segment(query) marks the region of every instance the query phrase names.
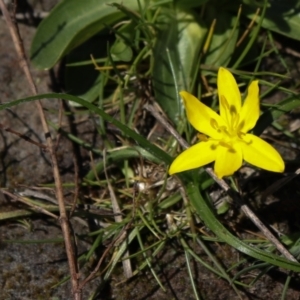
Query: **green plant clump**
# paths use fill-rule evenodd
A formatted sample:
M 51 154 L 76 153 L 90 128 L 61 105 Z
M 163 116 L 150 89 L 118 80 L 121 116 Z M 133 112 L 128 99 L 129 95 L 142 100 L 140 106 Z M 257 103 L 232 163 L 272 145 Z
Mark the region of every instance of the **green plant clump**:
M 155 262 L 161 253 L 176 240 L 180 252 L 184 253 L 189 281 L 196 299 L 207 292 L 200 290 L 192 270 L 192 259 L 229 283 L 239 296 L 239 286 L 252 287 L 261 275 L 276 267 L 296 272 L 300 272 L 300 264 L 283 257 L 268 239 L 259 239 L 254 235 L 235 234 L 225 220 L 229 218 L 234 193 L 246 200 L 260 197 L 261 186 L 249 190 L 243 182 L 252 180 L 244 171 L 224 179 L 231 190 L 223 193 L 222 203 L 216 204 L 214 193 L 221 190 L 218 179 L 207 174 L 203 168 L 181 173 L 176 177 L 167 175 L 172 160 L 190 144 L 195 143 L 196 132 L 187 121 L 184 106 L 179 94 L 183 90 L 192 94 L 214 110 L 218 112 L 217 73 L 220 67 L 230 70 L 237 80 L 240 89 L 243 93 L 254 79 L 259 81 L 260 91 L 260 102 L 262 113 L 252 133 L 258 135 L 271 126 L 287 142 L 299 144 L 297 136 L 280 124 L 279 118 L 300 107 L 300 99 L 294 86 L 282 85 L 290 78 L 290 67 L 276 47 L 275 39 L 284 37 L 300 41 L 300 1 L 212 0 L 135 0 L 119 1 L 97 0 L 62 0 L 40 24 L 31 46 L 30 58 L 33 65 L 40 69 L 51 69 L 60 63 L 64 64 L 65 71 L 64 80 L 66 93 L 52 93 L 16 100 L 0 106 L 2 110 L 22 103 L 44 98 L 51 99 L 59 98 L 69 102 L 78 113 L 96 117 L 95 125 L 103 141 L 103 148 L 99 149 L 68 132 L 63 132 L 69 139 L 101 158 L 82 179 L 82 187 L 93 187 L 105 192 L 105 197 L 98 204 L 102 209 L 112 208 L 113 197 L 119 204 L 123 217 L 106 220 L 106 226 L 90 232 L 93 241 L 89 252 L 79 259 L 87 263 L 103 244 L 112 243 L 108 259 L 104 261 L 97 274 L 105 280 L 109 279 L 118 262 L 134 261 L 133 276 L 147 268 L 163 290 L 165 289 Z M 216 243 L 229 245 L 241 253 L 245 259 L 228 264 L 213 250 Z M 281 240 L 296 258 L 299 254 L 298 239 L 289 239 L 286 234 Z M 279 61 L 281 72 L 264 70 L 264 64 L 269 57 L 274 57 Z M 276 91 L 285 96 L 275 104 L 267 101 Z M 286 275 L 286 284 L 281 295 L 284 299 L 292 275 Z M 116 138 L 110 139 L 108 126 L 117 128 Z M 250 282 L 243 279 L 255 269 L 255 278 Z M 51 124 L 54 129 L 58 129 L 58 124 Z M 290 232 L 298 236 L 299 232 Z

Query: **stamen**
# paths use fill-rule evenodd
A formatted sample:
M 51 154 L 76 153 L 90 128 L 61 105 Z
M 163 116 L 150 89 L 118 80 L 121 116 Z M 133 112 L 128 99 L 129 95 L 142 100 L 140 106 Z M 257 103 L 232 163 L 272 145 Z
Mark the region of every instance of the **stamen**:
M 251 145 L 253 142 L 251 138 L 248 142 L 244 140 L 245 141 L 247 145 Z
M 239 133 L 238 137 L 245 143 L 248 145 L 250 145 L 254 142 L 253 141 L 250 136 L 242 132 L 239 132 Z M 247 139 L 244 138 L 247 136 L 248 136 L 248 142 Z
M 240 122 L 237 128 L 237 132 L 240 132 L 244 126 L 245 122 L 244 120 L 241 122 Z
M 246 134 L 240 131 L 237 131 L 237 134 L 238 138 L 243 139 Z
M 210 146 L 211 150 L 216 150 L 217 148 L 217 144 L 213 144 Z
M 222 106 L 223 106 L 225 110 L 229 110 L 230 109 L 229 104 L 227 101 L 227 100 L 222 94 L 220 97 L 220 102 Z
M 199 140 L 204 142 L 208 141 L 208 140 L 207 136 L 203 135 L 205 134 L 197 133 L 197 136 Z
M 233 105 L 231 105 L 230 108 L 230 112 L 232 116 L 237 115 L 237 111 L 235 106 Z
M 214 129 L 218 130 L 219 128 L 219 126 L 216 120 L 212 118 L 211 117 L 210 124 Z
M 231 144 L 230 146 L 230 144 L 223 141 L 220 141 L 219 144 L 220 145 L 229 149 L 230 150 L 235 151 L 232 146 Z
M 228 130 L 226 126 L 220 126 L 219 128 L 219 132 L 222 132 L 227 134 L 228 136 L 229 134 Z
M 223 109 L 223 113 L 220 115 L 223 115 L 223 118 L 225 118 L 225 122 L 230 126 L 231 126 L 230 121 L 231 123 L 230 108 L 229 104 L 226 98 L 222 95 L 220 97 L 220 105 Z
M 235 106 L 233 105 L 231 105 L 230 109 L 230 113 L 231 117 L 230 119 L 231 125 L 230 123 L 231 129 L 232 131 L 236 131 L 236 127 L 238 126 L 239 122 L 239 115 Z

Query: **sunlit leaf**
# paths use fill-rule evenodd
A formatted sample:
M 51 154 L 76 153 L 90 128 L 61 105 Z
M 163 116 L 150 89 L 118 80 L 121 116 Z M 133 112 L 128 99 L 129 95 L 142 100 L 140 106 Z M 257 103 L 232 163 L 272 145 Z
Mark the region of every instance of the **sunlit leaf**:
M 124 42 L 120 39 L 117 39 L 113 45 L 110 50 L 111 52 L 111 56 L 114 61 L 123 61 L 128 62 L 132 60 L 133 54 L 131 47 L 129 46 Z
M 122 19 L 125 15 L 114 6 L 108 4 L 110 3 L 117 2 L 133 10 L 138 10 L 139 6 L 139 1 L 134 0 L 120 1 L 94 0 L 64 0 L 59 3 L 51 12 L 49 16 L 43 20 L 39 26 L 31 46 L 30 56 L 33 63 L 36 67 L 43 69 L 48 69 L 52 67 L 67 53 L 72 49 L 81 44 L 108 26 Z M 105 47 L 106 45 L 101 45 Z
M 178 10 L 176 11 L 168 11 L 162 17 L 163 26 L 161 26 L 162 30 L 158 36 L 154 51 L 153 81 L 156 101 L 160 104 L 163 109 L 172 121 L 176 123 L 180 120 L 183 115 L 183 107 L 177 91 L 190 89 L 193 77 L 198 70 L 196 63 L 199 58 L 199 53 L 205 37 L 206 29 L 203 24 L 199 23 L 196 17 L 190 12 Z

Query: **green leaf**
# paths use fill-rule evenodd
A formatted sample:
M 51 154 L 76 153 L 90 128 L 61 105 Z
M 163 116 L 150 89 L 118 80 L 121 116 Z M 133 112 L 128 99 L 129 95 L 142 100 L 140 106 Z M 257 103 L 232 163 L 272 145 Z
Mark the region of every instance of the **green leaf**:
M 267 252 L 255 247 L 249 245 L 240 240 L 228 231 L 219 221 L 214 214 L 210 207 L 203 198 L 199 191 L 197 184 L 198 183 L 190 182 L 187 185 L 187 192 L 189 199 L 195 208 L 200 217 L 208 228 L 214 232 L 219 238 L 239 251 L 249 256 L 260 260 L 286 269 L 295 271 L 300 273 L 300 264 L 288 260 L 280 256 Z
M 215 67 L 227 66 L 235 50 L 239 32 L 238 27 L 239 24 L 237 16 L 223 10 L 220 10 L 212 4 L 213 5 L 207 5 L 205 12 L 205 19 L 207 26 L 211 26 L 213 20 L 216 20 L 216 24 L 213 33 L 212 39 L 209 48 L 205 57 L 205 64 L 214 66 Z
M 223 214 L 229 210 L 230 206 L 229 202 L 226 201 L 226 197 L 216 208 L 217 212 L 218 215 Z
M 124 42 L 120 39 L 117 39 L 113 45 L 110 50 L 112 59 L 115 61 L 122 61 L 127 62 L 131 61 L 133 56 L 133 52 L 130 46 L 129 46 Z
M 299 0 L 292 0 L 290 1 L 269 1 L 269 7 L 267 8 L 265 16 L 262 23 L 262 27 L 294 39 L 300 40 L 299 30 L 300 26 L 300 16 L 299 12 L 300 2 Z M 255 17 L 255 12 L 258 7 L 254 7 L 244 6 L 243 11 L 247 16 L 248 18 L 257 20 L 255 21 L 259 23 L 260 17 Z
M 134 40 L 134 34 L 136 31 L 136 26 L 137 26 L 136 22 L 132 21 L 125 24 L 119 28 L 116 32 L 116 40 L 110 50 L 111 56 L 114 61 L 123 61 L 127 62 L 131 61 L 133 56 L 133 52 L 131 46 L 133 44 Z M 134 21 L 136 18 L 135 16 Z
M 39 26 L 31 46 L 30 56 L 33 63 L 37 68 L 44 69 L 48 69 L 52 67 L 67 53 L 105 28 L 109 25 L 113 24 L 123 18 L 124 14 L 114 6 L 108 4 L 115 2 L 124 3 L 124 1 L 94 0 L 64 0 L 59 3 L 52 11 L 48 17 L 43 20 Z M 137 10 L 139 6 L 139 1 L 135 0 L 126 0 L 126 7 L 133 10 Z M 101 45 L 105 47 L 106 45 Z
M 136 146 L 132 146 L 134 147 L 124 147 L 116 149 L 112 151 L 109 151 L 105 158 L 105 161 L 103 160 L 96 165 L 94 170 L 89 171 L 89 172 L 85 177 L 86 180 L 94 180 L 95 178 L 95 173 L 100 174 L 104 169 L 106 165 L 107 168 L 110 164 L 115 163 L 119 161 L 123 161 L 130 158 L 138 158 L 142 157 L 148 160 L 148 161 L 155 162 L 157 165 L 161 162 L 157 157 L 150 154 L 149 153 L 149 152 L 144 150 L 144 148 Z
M 139 145 L 145 150 L 153 155 L 162 162 L 166 164 L 171 164 L 172 158 L 168 154 L 158 147 L 151 143 L 149 141 L 127 126 L 106 113 L 101 109 L 90 103 L 82 99 L 68 94 L 51 93 L 49 94 L 43 94 L 26 98 L 20 99 L 7 103 L 0 105 L 0 111 L 20 104 L 37 100 L 45 98 L 46 99 L 62 99 L 74 102 L 88 109 L 92 112 L 100 116 L 103 120 L 108 122 L 114 125 L 121 130 L 123 134 L 131 138 Z
M 199 58 L 199 53 L 205 37 L 206 32 L 206 28 L 196 20 L 195 15 L 188 11 L 176 10 L 170 10 L 161 15 L 161 31 L 158 36 L 154 51 L 153 83 L 156 100 L 160 105 L 172 121 L 176 124 L 183 118 L 183 106 L 178 94 L 179 90 L 190 90 L 195 73 L 199 71 L 196 64 Z

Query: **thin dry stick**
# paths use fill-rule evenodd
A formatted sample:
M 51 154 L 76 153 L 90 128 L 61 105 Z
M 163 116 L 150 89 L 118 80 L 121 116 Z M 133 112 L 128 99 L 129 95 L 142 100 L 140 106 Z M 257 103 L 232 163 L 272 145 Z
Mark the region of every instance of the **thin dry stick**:
M 23 203 L 31 207 L 32 209 L 44 214 L 45 214 L 57 220 L 58 218 L 58 216 L 50 212 L 46 209 L 37 205 L 35 205 L 28 200 L 27 200 L 28 198 L 18 196 L 9 192 L 5 190 L 1 190 L 2 193 L 7 195 L 13 199 L 15 199 L 15 200 Z
M 76 261 L 74 251 L 74 247 L 70 233 L 70 226 L 65 207 L 62 187 L 62 183 L 60 177 L 57 160 L 52 140 L 47 122 L 44 113 L 43 108 L 40 101 L 35 101 L 39 114 L 43 129 L 46 139 L 52 164 L 54 180 L 55 180 L 56 194 L 60 212 L 60 220 L 62 231 L 64 238 L 66 251 L 68 259 L 73 294 L 74 300 L 81 300 L 81 292 L 78 288 L 79 286 Z M 0 7 L 4 16 L 20 61 L 20 66 L 25 74 L 33 94 L 37 95 L 38 93 L 29 68 L 24 49 L 21 37 L 20 37 L 17 25 L 12 20 L 3 0 L 0 0 Z
M 18 132 L 0 123 L 0 128 L 6 131 L 16 135 L 20 137 L 22 139 L 41 148 L 43 151 L 47 151 L 47 146 L 43 144 L 37 142 L 33 140 L 24 134 Z
M 244 40 L 249 33 L 252 28 L 253 27 L 258 16 L 260 12 L 260 8 L 259 7 L 256 11 L 254 16 L 250 23 L 247 27 L 245 31 L 239 40 L 236 44 L 236 47 L 239 47 L 240 45 Z
M 76 206 L 76 205 L 80 190 L 80 174 L 83 172 L 80 172 L 80 164 L 81 158 L 80 149 L 77 143 L 76 143 L 72 141 L 71 143 L 72 147 L 73 160 L 74 168 L 74 183 L 75 187 L 74 190 L 74 194 L 72 208 L 71 213 L 70 211 L 69 217 L 71 217 L 73 213 Z M 75 120 L 67 103 L 66 102 L 62 102 L 61 110 L 61 115 L 63 115 L 63 110 L 68 113 L 70 113 L 67 119 L 71 133 L 75 135 L 77 134 L 77 132 L 73 124 L 74 124 Z M 61 120 L 58 127 L 61 128 L 61 122 L 62 124 Z M 62 131 L 59 129 L 60 133 Z
M 224 180 L 218 178 L 214 172 L 211 168 L 205 168 L 206 172 L 212 177 L 215 182 L 233 198 L 235 202 L 239 204 L 241 209 L 246 215 L 259 229 L 267 238 L 269 240 L 274 244 L 278 251 L 284 255 L 288 259 L 295 262 L 298 262 L 288 250 L 284 246 L 273 234 L 261 221 L 255 214 L 251 209 L 243 200 L 240 194 L 232 190 Z M 156 110 L 154 106 L 150 104 L 146 104 L 145 109 L 149 111 L 176 139 L 182 147 L 186 149 L 189 145 L 180 135 L 166 119 Z

